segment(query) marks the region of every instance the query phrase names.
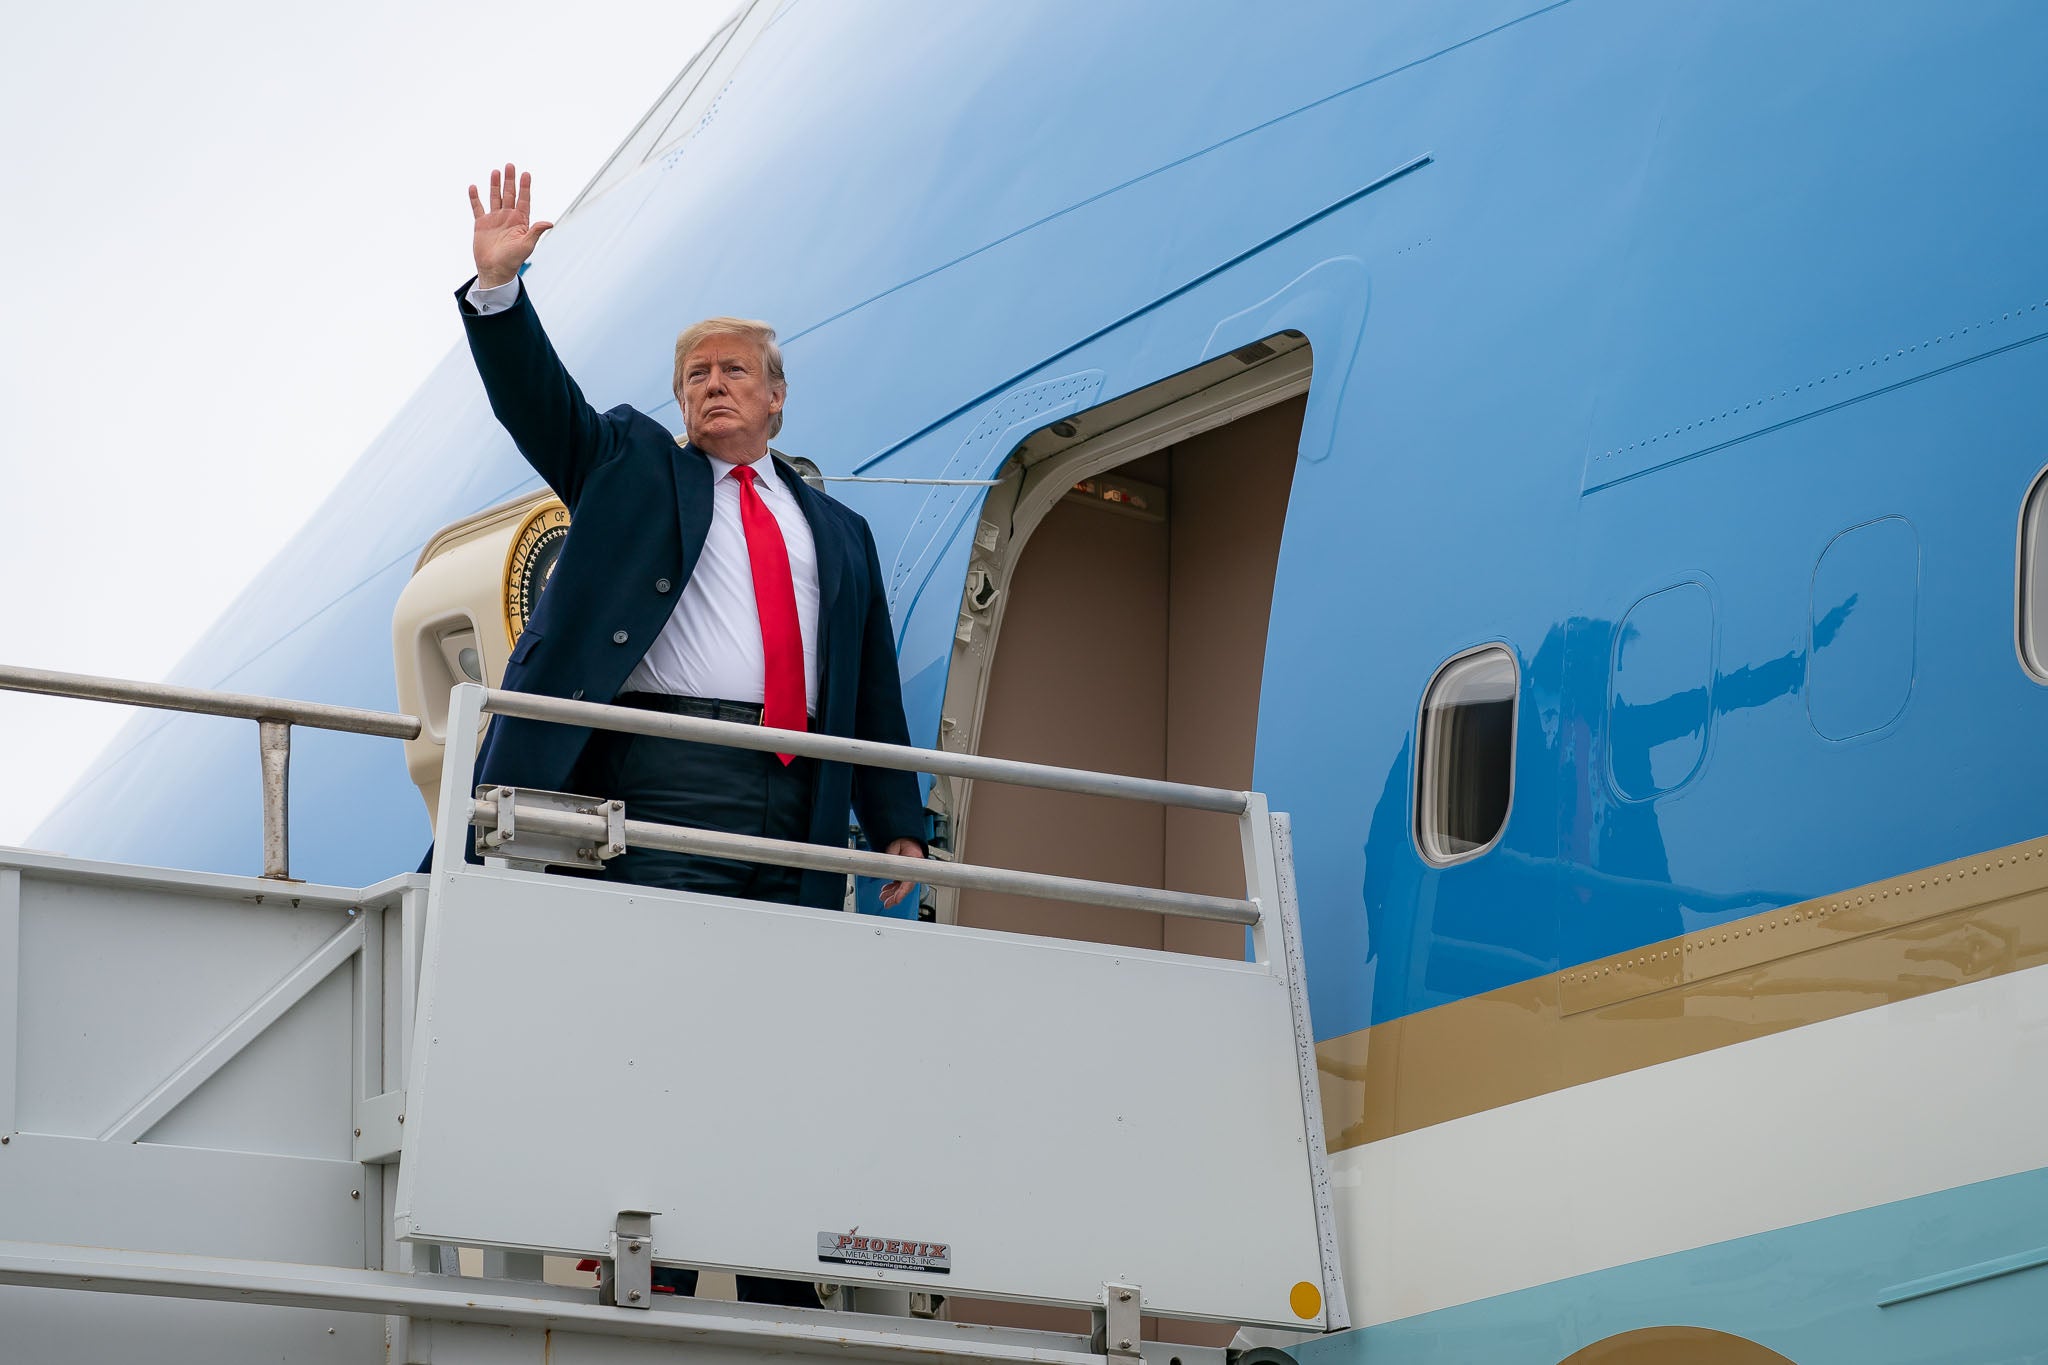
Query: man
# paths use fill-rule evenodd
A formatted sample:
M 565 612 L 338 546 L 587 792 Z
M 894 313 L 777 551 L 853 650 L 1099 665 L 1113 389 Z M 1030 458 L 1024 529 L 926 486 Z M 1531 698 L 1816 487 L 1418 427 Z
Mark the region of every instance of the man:
M 530 178 L 509 165 L 491 173 L 487 206 L 472 184 L 476 278 L 457 292 L 471 350 L 494 413 L 571 514 L 571 531 L 502 679 L 506 689 L 905 744 L 908 738 L 884 583 L 871 533 L 858 514 L 811 488 L 767 451 L 787 396 L 780 353 L 766 324 L 719 317 L 686 329 L 677 340 L 674 381 L 687 441 L 627 405 L 596 412 L 555 356 L 518 276 L 548 222 L 530 222 Z M 629 817 L 844 847 L 850 806 L 872 845 L 899 856 L 923 857 L 923 806 L 913 774 L 686 742 L 592 731 L 497 716 L 478 761 L 479 781 L 622 798 Z M 829 908 L 843 904 L 844 877 L 641 848 L 607 864 L 607 879 Z M 810 1286 L 741 1277 L 742 1299 L 816 1305 Z M 883 888 L 882 903 L 895 906 L 911 887 L 899 880 Z M 694 1272 L 662 1272 L 663 1279 L 688 1293 Z

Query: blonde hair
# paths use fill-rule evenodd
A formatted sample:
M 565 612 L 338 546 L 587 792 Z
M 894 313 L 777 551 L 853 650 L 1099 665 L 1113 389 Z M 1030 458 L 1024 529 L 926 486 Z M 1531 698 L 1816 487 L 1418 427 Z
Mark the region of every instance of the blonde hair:
M 703 341 L 715 336 L 738 336 L 754 342 L 761 356 L 766 376 L 772 386 L 786 393 L 787 385 L 782 354 L 773 327 L 762 321 L 723 316 L 700 321 L 684 329 L 676 340 L 672 387 L 679 404 L 683 406 L 684 365 L 687 358 Z M 783 416 L 778 412 L 772 418 L 769 433 L 771 438 L 780 432 Z

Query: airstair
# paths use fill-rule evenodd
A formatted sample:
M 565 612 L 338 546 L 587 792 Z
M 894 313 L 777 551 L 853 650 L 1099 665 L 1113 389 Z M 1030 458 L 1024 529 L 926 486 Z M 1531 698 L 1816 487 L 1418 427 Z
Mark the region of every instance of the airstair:
M 644 1362 L 676 1357 L 749 1363 L 786 1352 L 873 1361 L 940 1356 L 1036 1365 L 1225 1365 L 1226 1350 L 1149 1342 L 1140 1326 L 1155 1317 L 1309 1334 L 1349 1326 L 1331 1209 L 1285 818 L 1252 794 L 457 686 L 451 695 L 432 871 L 354 890 L 290 879 L 285 776 L 292 725 L 408 737 L 414 717 L 0 667 L 2 687 L 256 720 L 264 786 L 266 876 L 250 878 L 109 864 L 0 848 L 0 1359 L 29 1361 Z M 474 786 L 477 734 L 492 714 L 1230 813 L 1239 827 L 1247 894 L 1242 900 L 641 823 L 608 798 Z M 550 872 L 595 865 L 631 847 L 653 847 L 1243 924 L 1251 951 L 1240 961 L 654 890 Z M 655 1294 L 653 1268 L 669 1264 L 822 1283 L 831 1308 L 798 1309 Z M 956 1295 L 1090 1310 L 1087 1336 L 949 1322 L 941 1304 Z M 595 1286 L 547 1282 L 549 1257 L 598 1261 Z M 459 858 L 473 828 L 484 863 Z

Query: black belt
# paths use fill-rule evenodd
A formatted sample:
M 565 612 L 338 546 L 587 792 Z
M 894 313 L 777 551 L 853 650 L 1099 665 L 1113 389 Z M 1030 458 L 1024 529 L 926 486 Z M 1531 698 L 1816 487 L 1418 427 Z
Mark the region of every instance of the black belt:
M 737 723 L 758 725 L 762 723 L 763 704 L 644 692 L 626 692 L 618 695 L 613 702 L 617 706 Z

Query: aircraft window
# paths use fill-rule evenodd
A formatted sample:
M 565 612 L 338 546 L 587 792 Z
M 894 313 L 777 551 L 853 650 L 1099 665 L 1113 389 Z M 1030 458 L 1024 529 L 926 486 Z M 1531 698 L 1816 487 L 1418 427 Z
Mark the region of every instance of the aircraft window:
M 1835 742 L 1882 729 L 1899 716 L 1911 697 L 1916 670 L 1920 543 L 1911 522 L 1894 514 L 1843 531 L 1828 544 L 1813 570 L 1806 698 L 1810 722 L 1821 737 Z
M 1645 800 L 1667 793 L 1689 782 L 1703 764 L 1712 714 L 1714 611 L 1711 597 L 1699 582 L 1685 582 L 1650 594 L 1632 606 L 1615 636 L 1609 683 L 1609 772 L 1617 792 L 1627 800 Z
M 2044 470 L 2031 485 L 2024 503 L 2020 524 L 2016 615 L 2018 648 L 2023 665 L 2036 681 L 2048 682 L 2048 470 Z
M 1518 675 L 1514 658 L 1505 647 L 1490 646 L 1454 658 L 1441 667 L 1424 694 L 1418 731 L 1417 843 L 1427 862 L 1443 865 L 1476 856 L 1499 839 L 1511 802 Z

